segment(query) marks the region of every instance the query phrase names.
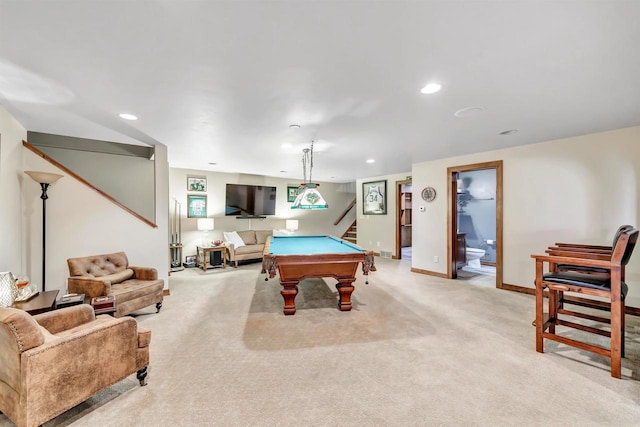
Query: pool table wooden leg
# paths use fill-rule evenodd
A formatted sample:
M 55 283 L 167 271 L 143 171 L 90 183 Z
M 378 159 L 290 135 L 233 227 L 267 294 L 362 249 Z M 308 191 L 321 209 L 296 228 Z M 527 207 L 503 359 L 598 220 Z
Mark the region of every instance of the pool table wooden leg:
M 342 311 L 350 311 L 352 308 L 351 299 L 351 295 L 355 288 L 352 284 L 354 280 L 341 280 L 335 285 L 339 293 L 339 309 Z
M 281 284 L 283 288 L 281 291 L 281 294 L 284 300 L 284 308 L 283 313 L 286 315 L 294 315 L 296 311 L 295 302 L 295 298 L 298 292 L 298 286 L 299 281 L 289 281 L 285 282 L 281 281 Z

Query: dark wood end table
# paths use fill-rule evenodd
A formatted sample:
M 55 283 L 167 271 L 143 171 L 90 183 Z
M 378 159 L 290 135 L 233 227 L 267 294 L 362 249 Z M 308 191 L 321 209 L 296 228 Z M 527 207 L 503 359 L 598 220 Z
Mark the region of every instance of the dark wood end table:
M 56 309 L 59 309 L 71 306 L 83 304 L 85 303 L 85 294 L 84 293 L 80 294 L 70 295 L 65 295 L 56 301 Z
M 26 311 L 32 315 L 50 311 L 55 309 L 56 300 L 59 290 L 53 290 L 49 291 L 42 291 L 36 296 L 26 301 L 13 303 L 12 307 Z
M 108 296 L 103 296 L 92 298 L 91 302 L 91 306 L 93 307 L 95 315 L 104 314 L 114 315 L 116 311 L 116 303 L 115 298 L 112 294 Z

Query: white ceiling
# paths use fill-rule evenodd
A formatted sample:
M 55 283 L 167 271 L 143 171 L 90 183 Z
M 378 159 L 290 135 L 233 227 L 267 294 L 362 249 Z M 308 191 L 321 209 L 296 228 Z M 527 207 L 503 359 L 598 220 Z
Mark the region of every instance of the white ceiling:
M 340 182 L 379 175 L 410 172 L 412 163 L 626 127 L 640 125 L 640 1 L 170 1 L 0 1 L 0 102 L 27 130 L 128 143 L 161 143 L 168 146 L 170 166 L 302 179 L 302 150 L 315 140 L 313 180 Z M 419 90 L 429 81 L 441 82 L 443 89 L 435 95 L 422 95 Z M 465 107 L 484 107 L 480 113 L 457 119 L 453 113 Z M 127 122 L 116 115 L 122 112 L 137 114 L 139 121 Z M 519 129 L 519 133 L 501 137 L 500 131 Z M 289 124 L 300 124 L 300 130 L 290 130 Z

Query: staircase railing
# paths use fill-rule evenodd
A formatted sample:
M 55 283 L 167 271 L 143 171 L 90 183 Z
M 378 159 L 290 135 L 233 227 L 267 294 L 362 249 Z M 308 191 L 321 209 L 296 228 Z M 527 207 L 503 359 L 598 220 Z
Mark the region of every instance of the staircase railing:
M 111 196 L 95 186 L 68 168 L 58 162 L 26 141 L 23 140 L 23 146 L 38 156 L 42 158 L 82 183 L 95 191 L 105 198 L 140 220 L 152 227 L 157 228 L 157 224 L 129 208 Z
M 340 216 L 333 224 L 334 226 L 339 224 L 345 217 L 349 212 L 356 204 L 356 199 L 354 198 L 353 200 L 345 210 Z

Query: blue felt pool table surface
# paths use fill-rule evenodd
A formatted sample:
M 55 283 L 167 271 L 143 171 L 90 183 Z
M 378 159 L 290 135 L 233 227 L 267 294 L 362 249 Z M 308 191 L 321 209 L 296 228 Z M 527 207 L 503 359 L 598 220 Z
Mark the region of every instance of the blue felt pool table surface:
M 333 236 L 272 236 L 269 248 L 269 254 L 276 255 L 308 255 L 321 254 L 365 252 L 365 249 L 362 248 Z

